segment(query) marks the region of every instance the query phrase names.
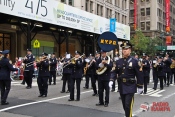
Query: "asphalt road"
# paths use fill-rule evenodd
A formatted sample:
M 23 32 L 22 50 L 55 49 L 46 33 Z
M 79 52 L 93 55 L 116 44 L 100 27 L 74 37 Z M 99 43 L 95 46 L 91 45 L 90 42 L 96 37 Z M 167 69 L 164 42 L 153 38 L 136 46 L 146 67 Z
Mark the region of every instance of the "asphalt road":
M 69 97 L 69 93 L 60 93 L 62 85 L 62 82 L 61 77 L 57 77 L 57 83 L 58 84 L 49 86 L 48 97 L 44 98 L 40 98 L 38 97 L 39 93 L 36 81 L 36 79 L 33 80 L 33 88 L 31 89 L 26 89 L 24 85 L 20 85 L 21 81 L 17 80 L 13 81 L 12 84 L 12 88 L 10 92 L 8 100 L 10 103 L 10 105 L 4 106 L 0 105 L 0 117 L 124 117 L 124 113 L 121 101 L 119 98 L 119 96 L 118 92 L 111 92 L 110 95 L 110 102 L 108 107 L 100 106 L 102 107 L 98 107 L 94 104 L 98 103 L 98 97 L 96 97 L 92 96 L 93 92 L 92 89 L 83 89 L 85 81 L 85 80 L 82 81 L 81 86 L 81 100 L 77 102 L 77 101 L 70 102 L 68 101 Z M 158 88 L 155 92 L 152 88 L 154 83 L 150 83 L 148 86 L 148 93 L 145 95 L 135 94 L 134 104 L 133 111 L 133 116 L 138 117 L 171 117 L 175 117 L 175 85 L 171 85 L 170 87 L 165 87 L 164 90 L 159 90 Z M 170 111 L 162 111 L 164 112 L 156 111 L 152 111 L 150 107 L 148 111 L 144 112 L 140 109 L 140 105 L 146 102 L 150 106 L 152 106 L 153 101 L 154 102 L 165 102 L 169 103 Z

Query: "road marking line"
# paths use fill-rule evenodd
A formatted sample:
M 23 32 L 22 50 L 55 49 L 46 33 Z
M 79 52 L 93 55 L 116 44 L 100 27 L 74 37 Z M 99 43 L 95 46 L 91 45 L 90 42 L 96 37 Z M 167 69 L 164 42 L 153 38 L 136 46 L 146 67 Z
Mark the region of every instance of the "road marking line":
M 18 105 L 5 108 L 0 110 L 0 112 L 2 112 L 13 109 L 26 106 L 40 103 L 45 102 L 56 100 L 68 97 L 71 95 L 66 95 L 64 96 L 58 97 L 44 100 L 33 102 L 22 104 Z M 88 91 L 87 91 L 80 93 L 83 94 L 88 93 L 94 91 L 92 90 Z

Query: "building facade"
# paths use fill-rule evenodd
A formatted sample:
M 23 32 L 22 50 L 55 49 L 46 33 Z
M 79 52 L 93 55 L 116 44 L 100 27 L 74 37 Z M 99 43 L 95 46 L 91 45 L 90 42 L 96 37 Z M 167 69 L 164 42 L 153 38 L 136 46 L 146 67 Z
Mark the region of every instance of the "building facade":
M 11 58 L 13 61 L 15 57 L 22 57 L 26 56 L 26 50 L 30 43 L 34 55 L 39 56 L 43 52 L 50 54 L 55 51 L 56 56 L 61 56 L 65 54 L 65 52 L 70 52 L 73 56 L 75 49 L 83 53 L 87 53 L 88 54 L 94 52 L 97 44 L 94 40 L 97 40 L 99 35 L 92 32 L 88 32 L 57 25 L 58 24 L 50 24 L 46 22 L 42 22 L 37 20 L 28 19 L 24 17 L 19 17 L 15 15 L 11 15 L 2 11 L 5 9 L 9 9 L 5 3 L 0 3 L 0 50 L 10 49 L 11 53 Z M 129 0 L 105 0 L 107 1 L 101 0 L 53 0 L 56 1 L 61 2 L 74 7 L 78 8 L 78 10 L 83 10 L 108 19 L 111 18 L 116 18 L 118 22 L 123 24 L 128 25 L 129 19 Z M 46 7 L 48 1 L 42 1 L 45 6 L 40 9 L 39 15 L 46 15 L 45 11 L 49 10 Z M 30 7 L 29 9 L 30 4 L 25 3 L 23 8 L 24 10 L 21 10 L 20 15 L 24 15 L 26 10 L 31 11 Z M 41 44 L 41 48 L 33 48 L 33 44 L 34 40 L 38 40 Z M 34 4 L 38 3 L 33 1 L 33 5 Z M 31 41 L 31 43 L 27 42 Z
M 163 39 L 163 45 L 165 45 L 165 37 L 167 36 L 171 36 L 172 38 L 172 43 L 171 43 L 173 46 L 175 32 L 175 0 L 170 0 L 170 31 L 168 34 L 166 31 L 166 9 L 165 4 L 166 6 L 165 0 L 136 0 L 137 1 L 136 8 L 137 6 L 136 17 L 137 29 L 139 29 L 148 37 L 161 37 L 159 38 Z M 134 26 L 134 4 L 135 0 L 131 0 L 130 1 L 130 12 L 129 16 L 131 31 L 131 35 L 135 33 Z
M 127 25 L 128 25 L 129 21 L 129 0 L 57 0 L 64 3 L 68 5 L 70 5 L 79 9 L 92 13 L 102 17 L 109 18 L 107 19 L 112 18 L 116 18 L 117 20 L 117 22 Z

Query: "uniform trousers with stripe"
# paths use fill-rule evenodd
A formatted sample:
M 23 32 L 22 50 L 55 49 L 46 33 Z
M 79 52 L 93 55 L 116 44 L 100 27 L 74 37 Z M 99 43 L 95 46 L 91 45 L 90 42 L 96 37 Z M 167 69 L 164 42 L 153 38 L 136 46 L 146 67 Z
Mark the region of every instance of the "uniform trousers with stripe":
M 132 110 L 134 102 L 134 93 L 130 93 L 128 94 L 120 94 L 122 102 L 123 108 L 125 112 L 125 116 L 128 117 L 132 117 Z

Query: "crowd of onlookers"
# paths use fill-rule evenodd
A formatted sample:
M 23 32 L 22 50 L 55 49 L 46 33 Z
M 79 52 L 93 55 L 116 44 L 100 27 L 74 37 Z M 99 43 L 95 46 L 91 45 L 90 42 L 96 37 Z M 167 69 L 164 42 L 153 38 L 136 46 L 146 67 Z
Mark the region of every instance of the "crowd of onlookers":
M 11 63 L 12 63 L 14 68 L 18 68 L 18 70 L 19 71 L 11 72 L 11 76 L 12 80 L 18 78 L 21 80 L 22 80 L 24 76 L 23 75 L 24 70 L 25 66 L 24 62 L 23 64 L 23 59 L 19 57 L 16 57 L 14 62 L 11 61 Z M 58 60 L 57 67 L 57 74 L 58 76 L 62 75 L 62 70 L 63 72 L 62 67 L 62 63 L 58 61 L 60 61 L 60 58 L 56 59 Z M 33 78 L 37 78 L 38 74 L 38 70 L 36 65 L 36 61 L 34 61 L 33 65 L 34 63 L 34 69 Z

